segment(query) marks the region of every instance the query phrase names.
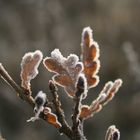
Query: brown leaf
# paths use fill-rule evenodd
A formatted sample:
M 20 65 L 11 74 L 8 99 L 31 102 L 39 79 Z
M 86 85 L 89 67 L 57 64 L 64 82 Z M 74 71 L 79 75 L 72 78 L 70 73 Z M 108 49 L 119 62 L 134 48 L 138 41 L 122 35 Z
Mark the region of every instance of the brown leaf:
M 53 78 L 54 81 L 59 84 L 65 86 L 69 86 L 73 84 L 73 82 L 71 78 L 69 77 L 71 76 L 69 76 L 65 74 L 66 75 L 62 74 L 64 75 L 55 75 Z
M 34 52 L 32 52 L 26 53 L 23 57 L 21 63 L 21 75 L 20 73 L 21 79 L 22 81 L 21 86 L 27 90 L 31 91 L 29 90 L 31 90 L 30 87 L 30 81 L 36 77 L 38 73 L 38 68 L 41 61 L 43 57 L 42 52 L 38 50 Z
M 86 105 L 84 105 L 82 106 L 80 112 L 81 110 L 80 114 L 80 118 L 87 118 L 85 117 L 90 116 L 90 111 L 91 113 L 90 108 L 90 107 Z
M 98 84 L 99 78 L 98 76 L 92 77 L 88 77 L 87 75 L 88 81 L 88 86 L 91 87 L 94 85 L 95 86 Z
M 82 61 L 84 65 L 84 73 L 87 79 L 88 86 L 89 88 L 94 87 L 98 84 L 99 80 L 99 77 L 97 75 L 98 72 L 100 67 L 99 54 L 99 47 L 97 43 L 93 40 L 92 31 L 90 27 L 87 27 L 83 29 L 82 37 L 82 41 L 81 45 L 82 49 L 82 53 L 81 55 Z
M 110 101 L 111 101 L 121 86 L 122 84 L 122 80 L 120 79 L 118 79 L 113 82 L 110 81 L 106 83 L 104 87 L 98 97 L 94 100 L 92 102 L 90 106 L 84 105 L 81 106 L 81 109 L 80 118 L 83 119 L 85 118 L 86 119 L 93 116 L 95 114 L 99 112 L 103 107 L 105 105 Z
M 107 95 L 106 99 L 101 103 L 104 105 L 108 103 L 108 102 L 112 100 L 115 95 L 118 91 L 122 84 L 122 80 L 120 79 L 118 79 L 114 81 L 112 85 L 111 87 L 110 85 L 110 89 L 109 87 L 107 91 L 106 89 L 106 95 Z M 108 85 L 107 83 L 105 87 L 107 88 L 107 84 Z M 109 83 L 109 82 L 108 81 L 108 83 Z
M 53 77 L 54 82 L 60 86 L 64 87 L 64 89 L 66 92 L 70 97 L 74 97 L 75 96 L 76 88 L 76 83 L 79 75 L 83 70 L 83 65 L 79 60 L 78 56 L 74 54 L 70 54 L 67 58 L 63 57 L 59 50 L 57 49 L 56 49 L 51 53 L 51 57 L 46 57 L 43 62 L 45 67 L 50 71 L 55 73 L 55 75 Z
M 52 113 L 50 108 L 49 107 L 45 107 L 44 110 L 44 119 L 49 123 L 55 126 L 55 127 L 59 129 L 61 126 L 61 124 L 59 123 L 56 115 Z
M 44 65 L 47 66 L 48 70 L 55 73 L 62 73 L 62 74 L 67 72 L 65 70 L 59 62 L 58 64 L 58 61 L 54 59 L 48 57 L 48 59 L 47 57 L 44 61 Z

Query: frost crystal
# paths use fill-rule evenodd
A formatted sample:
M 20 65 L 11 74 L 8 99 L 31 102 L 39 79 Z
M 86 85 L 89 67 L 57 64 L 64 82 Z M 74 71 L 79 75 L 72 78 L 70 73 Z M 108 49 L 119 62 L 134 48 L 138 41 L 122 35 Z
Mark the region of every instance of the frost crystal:
M 30 119 L 26 121 L 28 122 L 38 120 L 39 118 L 40 113 L 43 112 L 45 103 L 46 103 L 46 93 L 44 93 L 41 91 L 39 91 L 35 98 L 35 107 L 34 108 L 35 116 L 30 118 Z
M 52 79 L 56 82 L 55 83 L 65 88 L 66 94 L 67 92 L 69 96 L 73 97 L 75 96 L 76 88 L 76 83 L 78 79 L 79 74 L 83 71 L 83 65 L 79 60 L 78 56 L 74 54 L 70 54 L 67 58 L 63 57 L 61 53 L 58 49 L 56 49 L 51 53 L 51 57 L 46 57 L 43 62 L 45 67 L 50 71 L 55 73 L 55 74 Z
M 21 72 L 20 77 L 21 75 L 22 85 L 21 83 L 22 87 L 23 87 L 28 90 L 30 90 L 30 81 L 36 77 L 38 73 L 38 68 L 41 61 L 43 57 L 43 55 L 41 51 L 37 50 L 34 52 L 30 52 L 25 54 L 22 59 L 21 64 Z
M 87 27 L 83 29 L 81 45 L 82 52 L 81 57 L 82 61 L 84 65 L 84 73 L 87 79 L 88 87 L 89 88 L 95 87 L 99 82 L 99 76 L 97 74 L 100 68 L 99 53 L 99 47 L 97 43 L 93 40 L 92 29 L 89 27 Z

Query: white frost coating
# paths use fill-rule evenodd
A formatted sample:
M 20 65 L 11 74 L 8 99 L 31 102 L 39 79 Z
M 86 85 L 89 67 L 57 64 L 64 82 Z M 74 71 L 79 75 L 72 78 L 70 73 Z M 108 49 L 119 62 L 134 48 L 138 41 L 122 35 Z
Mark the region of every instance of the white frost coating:
M 44 110 L 44 114 L 46 114 L 51 113 L 51 109 L 49 107 L 45 107 Z
M 42 111 L 43 113 L 44 108 L 45 107 L 41 106 L 38 111 L 35 115 L 35 116 L 30 118 L 30 119 L 27 120 L 27 122 L 33 122 L 39 119 L 39 116 Z
M 108 129 L 107 131 L 106 138 L 109 139 L 113 138 L 113 136 L 116 132 L 117 133 L 117 137 L 116 140 L 120 140 L 120 133 L 118 129 L 117 129 L 115 125 L 111 125 Z
M 26 88 L 29 86 L 30 86 L 30 81 L 36 77 L 38 73 L 38 67 L 43 57 L 43 55 L 41 51 L 37 50 L 34 52 L 30 52 L 25 54 L 22 59 L 21 64 L 21 72 L 22 86 Z
M 99 76 L 95 75 L 91 76 L 96 79 L 96 83 L 93 85 L 87 87 L 89 88 L 96 87 L 98 85 L 99 81 L 100 81 Z
M 85 27 L 83 30 L 82 35 L 82 43 L 84 43 L 84 40 L 85 34 L 88 34 L 90 39 L 91 39 L 90 42 L 91 40 L 90 44 L 93 43 L 93 33 L 91 32 L 93 32 L 91 28 L 88 26 L 89 27 Z
M 33 55 L 33 57 L 34 59 L 39 61 L 40 62 L 42 60 L 43 56 L 42 52 L 40 50 L 36 50 Z
M 93 77 L 99 72 L 100 66 L 101 68 L 100 61 L 98 60 L 96 60 L 97 66 L 96 70 L 93 75 Z
M 123 83 L 121 79 L 117 79 L 117 81 L 116 79 L 112 88 L 113 88 L 117 89 L 113 92 L 116 93 L 118 91 L 122 84 Z
M 32 59 L 36 60 L 37 61 L 39 62 L 36 64 L 38 66 L 41 61 L 43 57 L 43 55 L 41 51 L 39 50 L 34 51 L 36 52 L 29 52 L 24 55 L 22 59 L 21 66 L 22 68 L 27 62 L 28 64 L 31 60 Z
M 87 87 L 87 82 L 86 78 L 84 74 L 80 73 L 78 77 L 81 77 L 83 79 L 84 83 L 84 90 L 83 97 L 81 98 L 85 99 L 87 97 L 88 87 L 87 89 L 88 85 Z
M 45 93 L 41 91 L 39 91 L 35 98 L 36 101 L 37 98 L 41 98 L 43 100 L 43 104 L 41 105 L 44 105 L 46 101 L 46 93 Z
M 97 60 L 100 56 L 100 51 L 98 43 L 95 41 L 93 41 L 91 45 L 94 45 L 96 48 L 96 52 L 97 50 L 96 56 L 94 60 Z
M 33 122 L 39 119 L 39 116 L 42 111 L 43 113 L 44 108 L 44 105 L 46 101 L 46 93 L 44 93 L 41 91 L 39 91 L 35 98 L 35 100 L 36 102 L 37 98 L 41 98 L 43 102 L 42 103 L 39 107 L 38 104 L 35 102 L 35 108 L 34 106 L 35 115 L 36 116 L 32 117 L 28 120 L 26 121 L 28 122 L 32 121 Z
M 97 42 L 93 40 L 93 31 L 90 27 L 86 27 L 83 29 L 82 36 L 82 41 L 81 45 L 83 46 L 85 42 L 85 35 L 88 34 L 90 41 L 89 47 L 92 45 L 96 47 L 96 51 L 97 51 L 95 59 L 96 60 L 99 58 L 100 54 L 99 46 Z
M 111 90 L 114 83 L 111 81 L 110 81 L 106 83 L 103 89 L 100 94 L 106 93 L 105 94 L 107 95 L 110 91 Z
M 59 50 L 60 49 L 56 49 L 51 52 L 51 57 L 56 60 L 60 63 L 64 63 L 63 62 L 65 59 Z
M 41 51 L 38 50 L 34 52 L 33 57 L 34 60 L 37 61 L 37 62 L 34 68 L 34 71 L 31 76 L 31 79 L 33 79 L 37 76 L 38 72 L 38 68 L 41 61 L 43 57 L 43 55 Z
M 83 63 L 81 62 L 79 62 L 79 58 L 78 56 L 74 54 L 70 54 L 67 58 L 63 56 L 59 50 L 60 49 L 55 49 L 53 52 L 52 50 L 51 57 L 46 57 L 44 60 L 44 64 L 46 68 L 50 71 L 55 73 L 55 74 L 52 78 L 55 83 L 60 86 L 64 87 L 67 93 L 72 97 L 73 97 L 76 89 L 75 85 L 76 85 L 77 80 L 80 73 L 83 69 Z M 57 76 L 61 75 L 59 76 L 64 75 L 62 76 L 66 75 L 67 76 L 69 80 L 63 83 L 62 84 L 63 80 L 62 78 L 62 81 L 59 81 L 60 80 L 59 78 L 57 82 Z M 51 62 L 52 60 L 54 63 L 54 67 L 53 64 Z M 56 81 L 55 79 L 56 78 Z
M 123 82 L 122 79 L 117 79 L 117 81 L 116 79 L 114 83 L 117 85 L 121 86 Z
M 101 93 L 97 99 L 99 103 L 103 102 L 106 98 L 107 97 L 106 93 L 102 93 L 102 95 Z
M 75 67 L 79 60 L 78 56 L 74 54 L 70 54 L 67 58 L 68 59 L 64 62 L 64 66 L 65 65 L 69 67 Z

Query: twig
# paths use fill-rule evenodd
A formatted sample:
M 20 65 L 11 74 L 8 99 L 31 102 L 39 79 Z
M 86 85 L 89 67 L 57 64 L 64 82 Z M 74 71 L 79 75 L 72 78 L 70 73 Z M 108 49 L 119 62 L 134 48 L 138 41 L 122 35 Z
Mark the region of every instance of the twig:
M 78 140 L 80 139 L 80 133 L 79 126 L 80 120 L 78 119 L 79 115 L 80 99 L 81 98 L 76 97 L 78 98 L 75 99 L 76 101 L 74 109 L 74 112 L 72 118 L 73 123 L 73 127 L 72 128 L 76 138 Z
M 58 119 L 62 126 L 59 131 L 61 132 L 59 133 L 64 133 L 70 138 L 72 138 L 72 131 L 70 127 L 66 121 L 65 118 L 64 112 L 61 107 L 61 103 L 59 99 L 59 97 L 57 93 L 57 88 L 53 82 L 53 81 L 50 80 L 49 85 L 49 87 L 53 97 L 53 102 L 55 107 L 56 113 L 58 117 Z
M 84 136 L 83 129 L 83 124 L 84 120 L 80 119 L 79 118 L 81 106 L 81 101 L 82 101 L 86 86 L 85 88 L 85 81 L 83 76 L 79 76 L 77 83 L 77 90 L 75 94 L 76 95 L 75 98 L 75 103 L 74 112 L 72 117 L 73 125 L 72 129 L 74 133 L 74 136 L 76 140 L 86 140 L 86 137 Z
M 20 98 L 28 103 L 33 107 L 34 107 L 34 99 L 30 95 L 29 91 L 26 90 L 20 87 L 12 78 L 5 69 L 1 63 L 0 64 L 0 74 L 1 78 L 5 80 L 16 92 L 17 93 L 18 93 Z
M 73 129 L 74 139 L 77 140 L 87 140 L 85 136 L 84 135 L 83 128 L 83 124 L 84 120 L 80 120 L 79 117 L 80 111 L 81 101 L 81 97 L 78 97 L 75 99 L 76 101 L 75 100 L 76 104 L 75 102 L 74 112 L 72 118 L 73 124 L 72 131 Z

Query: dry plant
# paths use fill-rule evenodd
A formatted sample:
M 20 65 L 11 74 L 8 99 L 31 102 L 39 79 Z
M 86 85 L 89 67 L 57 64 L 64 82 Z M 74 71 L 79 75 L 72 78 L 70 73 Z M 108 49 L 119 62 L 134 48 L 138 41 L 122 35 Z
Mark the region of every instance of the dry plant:
M 86 136 L 84 134 L 83 125 L 85 120 L 92 117 L 102 109 L 104 105 L 111 101 L 121 86 L 122 84 L 122 80 L 118 79 L 113 82 L 111 81 L 107 82 L 96 99 L 94 99 L 90 105 L 86 105 L 82 104 L 83 100 L 88 97 L 88 93 L 89 89 L 94 87 L 98 85 L 99 79 L 98 72 L 100 68 L 99 52 L 99 48 L 98 43 L 94 41 L 91 28 L 87 27 L 83 29 L 82 36 L 81 47 L 82 51 L 81 52 L 81 60 L 76 54 L 71 54 L 67 57 L 64 57 L 58 49 L 56 49 L 52 52 L 50 57 L 45 57 L 44 60 L 42 52 L 38 50 L 34 52 L 29 52 L 24 55 L 21 62 L 21 86 L 16 84 L 16 83 L 11 77 L 5 69 L 1 63 L 0 66 L 0 77 L 4 79 L 16 92 L 22 100 L 26 101 L 32 107 L 34 111 L 34 116 L 30 118 L 27 122 L 35 121 L 39 119 L 42 119 L 52 125 L 59 130 L 60 134 L 65 134 L 69 139 L 74 140 L 86 140 Z M 48 84 L 53 99 L 51 101 L 47 99 L 47 94 L 40 90 L 35 97 L 32 96 L 31 81 L 33 79 L 37 76 L 38 72 L 38 68 L 42 60 L 44 65 L 46 69 L 54 74 L 54 75 Z M 58 92 L 57 86 L 63 87 L 69 98 L 70 97 L 74 104 L 74 109 L 72 115 L 72 126 L 69 125 L 65 117 L 64 111 L 61 105 L 61 101 Z M 105 138 L 105 140 L 119 140 L 121 135 L 114 125 L 108 128 Z

